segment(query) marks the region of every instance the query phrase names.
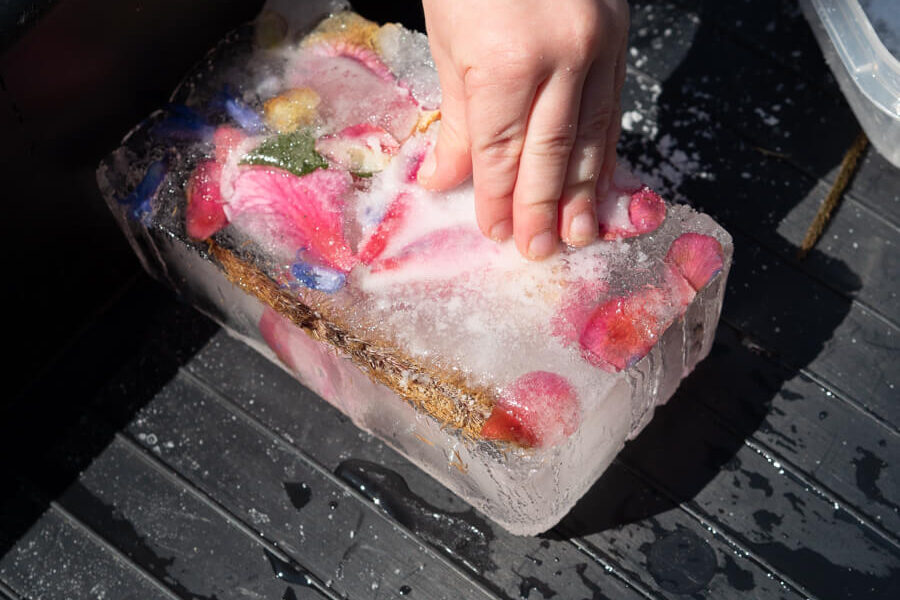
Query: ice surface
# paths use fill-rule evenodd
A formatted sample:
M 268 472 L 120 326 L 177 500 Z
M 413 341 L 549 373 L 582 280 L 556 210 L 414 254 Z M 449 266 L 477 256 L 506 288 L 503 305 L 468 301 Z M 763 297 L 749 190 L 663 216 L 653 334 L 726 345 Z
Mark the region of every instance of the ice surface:
M 514 533 L 537 533 L 555 524 L 600 475 L 625 442 L 636 435 L 711 347 L 731 258 L 731 237 L 708 217 L 685 206 L 669 206 L 625 169 L 618 169 L 611 189 L 598 205 L 602 240 L 578 251 L 564 248 L 550 259 L 536 264 L 522 259 L 511 242 L 497 244 L 482 237 L 476 225 L 471 182 L 441 195 L 419 188 L 414 175 L 437 133 L 440 94 L 425 37 L 394 25 L 376 26 L 351 13 L 336 13 L 303 38 L 303 24 L 271 2 L 255 24 L 228 37 L 173 94 L 172 105 L 139 125 L 100 167 L 97 181 L 147 270 L 190 296 L 198 307 L 284 367 L 363 428 L 378 435 L 482 511 Z

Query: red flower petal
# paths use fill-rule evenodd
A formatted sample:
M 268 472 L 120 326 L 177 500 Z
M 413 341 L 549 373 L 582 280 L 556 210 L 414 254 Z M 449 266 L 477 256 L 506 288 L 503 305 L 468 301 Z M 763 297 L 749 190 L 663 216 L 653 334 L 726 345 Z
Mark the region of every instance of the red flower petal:
M 676 272 L 686 279 L 694 290 L 699 291 L 723 268 L 724 260 L 724 254 L 720 243 L 714 238 L 707 235 L 695 233 L 686 233 L 677 238 L 671 245 L 665 258 L 665 262 Z
M 594 364 L 612 371 L 619 371 L 631 366 L 647 354 L 657 341 L 658 337 L 669 323 L 660 323 L 659 316 L 665 306 L 666 296 L 661 290 L 654 288 L 646 288 L 628 296 L 612 298 L 595 309 L 579 339 L 585 359 Z
M 666 206 L 660 196 L 646 186 L 632 194 L 629 204 L 629 218 L 635 230 L 633 236 L 648 233 L 657 229 L 665 219 L 666 213 Z
M 186 231 L 189 237 L 198 240 L 205 240 L 229 223 L 224 210 L 220 188 L 221 165 L 214 161 L 203 161 L 195 168 L 190 177 L 186 187 L 187 206 L 186 211 Z
M 554 373 L 543 371 L 533 371 L 520 377 L 502 392 L 492 413 L 483 426 L 481 433 L 486 439 L 510 441 L 529 447 L 543 447 L 558 443 L 573 433 L 580 423 L 580 404 L 574 391 L 566 379 Z
M 276 169 L 265 167 L 249 167 L 241 170 L 234 182 L 234 191 L 228 206 L 232 222 L 256 239 L 269 241 L 291 258 L 300 250 L 313 261 L 348 273 L 357 262 L 343 234 L 342 213 L 345 195 L 351 188 L 352 178 L 346 171 L 319 169 L 301 177 Z
M 401 226 L 408 208 L 406 194 L 401 194 L 391 204 L 380 223 L 376 227 L 371 235 L 360 244 L 358 255 L 359 260 L 365 264 L 370 264 L 381 255 L 391 237 Z

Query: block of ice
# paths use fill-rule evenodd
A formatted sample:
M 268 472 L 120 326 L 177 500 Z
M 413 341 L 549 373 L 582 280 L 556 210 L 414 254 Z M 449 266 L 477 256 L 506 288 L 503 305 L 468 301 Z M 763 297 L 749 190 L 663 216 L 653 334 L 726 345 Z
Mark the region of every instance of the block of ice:
M 416 185 L 416 172 L 438 129 L 440 94 L 425 37 L 392 24 L 380 27 L 348 12 L 335 12 L 304 36 L 291 16 L 273 11 L 271 2 L 256 24 L 229 35 L 177 89 L 170 105 L 140 124 L 98 169 L 99 186 L 144 265 L 151 273 L 192 298 L 196 305 L 236 335 L 285 367 L 309 387 L 513 533 L 534 534 L 553 526 L 595 481 L 627 440 L 636 435 L 711 347 L 731 257 L 731 237 L 709 218 L 685 206 L 670 206 L 621 167 L 599 209 L 602 240 L 580 250 L 565 249 L 541 264 L 522 260 L 511 242 L 497 244 L 482 237 L 476 225 L 471 183 L 438 195 Z

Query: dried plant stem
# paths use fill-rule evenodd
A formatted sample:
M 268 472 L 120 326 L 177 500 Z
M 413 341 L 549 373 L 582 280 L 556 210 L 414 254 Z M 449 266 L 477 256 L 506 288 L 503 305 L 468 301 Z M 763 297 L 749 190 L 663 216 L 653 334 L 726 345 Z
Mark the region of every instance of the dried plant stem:
M 821 236 L 834 210 L 837 206 L 848 183 L 856 169 L 858 160 L 868 143 L 868 138 L 864 132 L 860 132 L 849 149 L 844 156 L 837 178 L 823 202 L 809 227 L 797 254 L 797 258 L 802 260 L 815 245 Z
M 226 277 L 233 283 L 294 323 L 313 339 L 330 345 L 353 362 L 375 381 L 385 385 L 415 407 L 429 413 L 445 427 L 457 428 L 467 439 L 481 439 L 480 433 L 486 418 L 491 414 L 495 400 L 493 392 L 487 387 L 470 385 L 461 374 L 435 368 L 427 370 L 395 348 L 385 343 L 377 343 L 356 338 L 348 331 L 349 327 L 340 323 L 340 316 L 325 304 L 313 308 L 279 286 L 264 273 L 217 243 L 209 241 L 209 251 L 223 267 Z

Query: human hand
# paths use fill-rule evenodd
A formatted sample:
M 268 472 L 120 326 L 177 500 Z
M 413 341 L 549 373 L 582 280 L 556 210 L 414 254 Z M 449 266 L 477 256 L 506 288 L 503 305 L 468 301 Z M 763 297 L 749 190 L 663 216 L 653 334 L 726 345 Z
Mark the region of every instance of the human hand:
M 473 175 L 477 219 L 483 233 L 498 241 L 514 236 L 518 250 L 526 257 L 537 260 L 554 254 L 560 237 L 571 246 L 587 245 L 599 235 L 594 203 L 604 196 L 615 167 L 615 145 L 620 132 L 619 99 L 624 80 L 629 6 L 622 0 L 423 0 L 428 34 L 443 93 L 441 125 L 436 146 L 419 171 L 419 182 L 427 188 L 438 190 L 451 188 Z

